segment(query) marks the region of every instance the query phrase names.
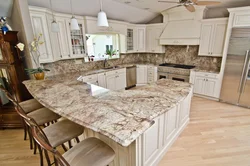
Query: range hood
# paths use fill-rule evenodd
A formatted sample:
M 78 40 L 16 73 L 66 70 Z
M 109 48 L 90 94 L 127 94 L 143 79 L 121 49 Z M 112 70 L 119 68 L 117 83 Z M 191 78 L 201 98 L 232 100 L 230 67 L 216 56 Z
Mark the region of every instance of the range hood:
M 196 8 L 196 12 L 191 13 L 184 8 L 182 7 L 178 7 L 180 8 L 171 9 L 166 11 L 162 13 L 164 17 L 165 28 L 162 33 L 160 37 L 160 44 L 163 45 L 199 45 L 200 40 L 201 26 L 201 21 L 203 18 L 204 12 L 204 8 Z

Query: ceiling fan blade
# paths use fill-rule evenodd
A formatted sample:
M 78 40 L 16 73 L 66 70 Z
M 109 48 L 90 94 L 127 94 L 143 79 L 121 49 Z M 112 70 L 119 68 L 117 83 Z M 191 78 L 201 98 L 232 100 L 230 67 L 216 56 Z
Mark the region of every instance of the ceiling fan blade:
M 176 5 L 178 6 L 174 6 L 167 9 L 165 10 L 171 10 L 169 9 L 176 8 L 181 6 L 183 5 Z
M 193 5 L 184 5 L 188 11 L 193 12 L 195 12 L 195 9 Z
M 205 6 L 208 5 L 217 5 L 222 3 L 218 1 L 199 1 L 194 4 L 198 5 L 202 5 L 200 6 L 205 5 Z
M 169 3 L 176 3 L 177 4 L 179 2 L 167 1 L 159 1 L 157 2 Z

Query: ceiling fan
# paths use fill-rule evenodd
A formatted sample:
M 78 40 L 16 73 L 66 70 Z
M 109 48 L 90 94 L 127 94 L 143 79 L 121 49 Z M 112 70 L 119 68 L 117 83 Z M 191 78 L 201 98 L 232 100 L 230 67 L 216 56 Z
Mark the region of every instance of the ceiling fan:
M 187 10 L 191 12 L 195 12 L 195 8 L 194 5 L 201 6 L 206 5 L 204 6 L 209 5 L 217 5 L 221 3 L 222 2 L 214 1 L 206 1 L 190 0 L 179 0 L 179 2 L 167 1 L 159 1 L 157 2 L 168 3 L 175 3 L 179 5 L 173 7 L 173 8 L 177 7 L 182 6 L 186 7 Z

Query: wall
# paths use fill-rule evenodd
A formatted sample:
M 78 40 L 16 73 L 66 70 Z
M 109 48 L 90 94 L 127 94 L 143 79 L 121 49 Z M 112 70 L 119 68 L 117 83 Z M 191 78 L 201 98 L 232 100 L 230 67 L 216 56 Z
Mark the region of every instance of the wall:
M 33 32 L 30 17 L 27 0 L 14 0 L 12 13 L 11 20 L 11 25 L 13 30 L 19 32 L 18 35 L 20 42 L 21 42 L 25 44 L 24 57 L 26 64 L 26 66 L 31 68 L 33 66 L 32 63 L 30 56 L 29 49 L 29 44 L 33 39 Z
M 190 46 L 188 53 L 186 46 L 166 46 L 166 53 L 164 54 L 143 53 L 139 54 L 122 54 L 119 59 L 108 60 L 108 64 L 111 66 L 114 66 L 122 64 L 137 63 L 150 63 L 158 65 L 165 62 L 168 63 L 173 63 L 190 65 L 194 65 L 202 69 L 219 71 L 221 62 L 221 58 L 203 57 L 198 56 L 198 50 L 199 46 Z M 75 64 L 74 60 L 66 60 L 60 61 L 54 63 L 44 64 L 44 67 L 51 70 L 47 75 L 54 75 L 75 72 L 91 70 L 103 68 L 103 61 L 88 62 L 81 64 Z

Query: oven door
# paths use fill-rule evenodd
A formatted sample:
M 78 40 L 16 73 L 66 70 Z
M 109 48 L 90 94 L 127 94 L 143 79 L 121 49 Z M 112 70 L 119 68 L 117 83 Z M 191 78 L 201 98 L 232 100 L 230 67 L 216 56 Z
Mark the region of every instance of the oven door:
M 168 78 L 172 80 L 184 82 L 189 82 L 189 76 L 181 75 L 171 74 L 170 73 Z
M 169 79 L 169 74 L 165 72 L 158 72 L 158 80 L 161 79 Z

